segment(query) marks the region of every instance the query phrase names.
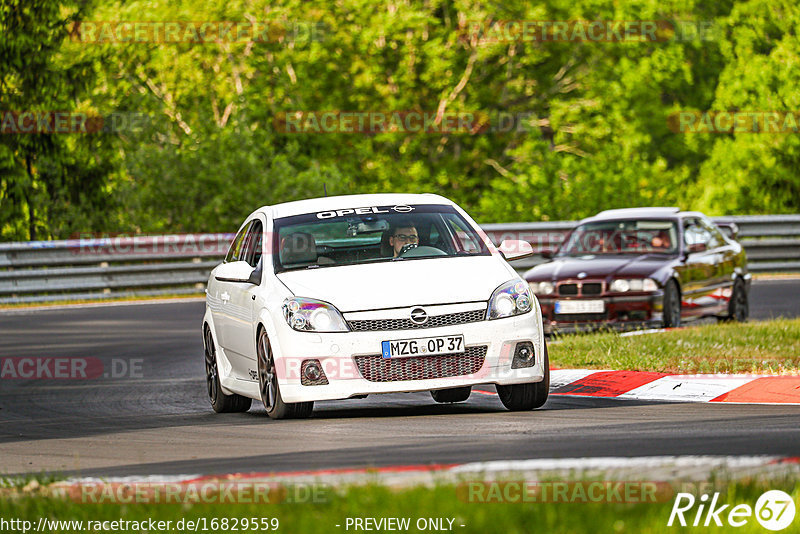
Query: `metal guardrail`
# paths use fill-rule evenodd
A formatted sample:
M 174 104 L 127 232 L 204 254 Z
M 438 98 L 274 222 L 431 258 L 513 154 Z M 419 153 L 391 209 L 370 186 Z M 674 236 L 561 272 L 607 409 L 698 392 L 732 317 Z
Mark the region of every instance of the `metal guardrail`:
M 119 297 L 201 293 L 207 281 L 209 272 L 224 257 L 233 234 L 187 234 L 179 235 L 125 237 L 8 243 L 0 243 L 0 304 L 41 302 L 78 299 L 89 300 Z M 716 221 L 733 221 L 739 226 L 739 238 L 747 252 L 750 270 L 754 272 L 783 271 L 800 271 L 800 215 L 720 216 Z M 536 251 L 555 249 L 576 221 L 557 221 L 553 222 L 483 224 L 483 229 L 496 244 L 507 238 L 529 241 Z M 520 273 L 544 261 L 539 254 L 511 263 Z

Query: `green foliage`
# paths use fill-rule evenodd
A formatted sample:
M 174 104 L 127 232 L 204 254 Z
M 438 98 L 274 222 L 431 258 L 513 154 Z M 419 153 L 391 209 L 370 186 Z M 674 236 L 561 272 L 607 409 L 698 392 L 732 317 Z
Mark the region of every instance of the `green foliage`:
M 551 364 L 556 367 L 610 369 L 675 373 L 705 373 L 796 374 L 800 368 L 800 319 L 777 319 L 741 324 L 721 324 L 705 325 L 645 335 L 627 336 L 623 337 L 615 333 L 604 333 L 588 335 L 564 336 L 549 346 Z
M 439 519 L 446 529 L 452 520 L 451 532 L 475 533 L 496 532 L 519 534 L 540 531 L 574 534 L 596 532 L 651 534 L 668 534 L 682 527 L 667 525 L 678 492 L 689 492 L 699 497 L 700 492 L 720 492 L 717 508 L 724 507 L 719 519 L 723 527 L 698 527 L 715 532 L 731 531 L 727 518 L 732 507 L 743 503 L 753 508 L 764 491 L 777 489 L 788 493 L 796 502 L 800 494 L 794 470 L 758 472 L 749 467 L 749 476 L 742 475 L 742 469 L 711 469 L 707 481 L 700 478 L 681 480 L 664 468 L 631 475 L 630 468 L 569 472 L 543 469 L 536 472 L 538 485 L 523 473 L 503 473 L 501 479 L 472 474 L 456 481 L 433 474 L 434 484 L 421 483 L 402 487 L 373 483 L 332 488 L 326 484 L 287 486 L 288 495 L 303 495 L 295 501 L 265 502 L 252 494 L 270 484 L 270 496 L 275 482 L 232 481 L 233 495 L 204 490 L 212 483 L 194 485 L 204 491 L 192 502 L 190 491 L 178 492 L 169 501 L 138 502 L 134 491 L 124 494 L 131 504 L 114 503 L 119 486 L 85 486 L 85 502 L 80 502 L 81 494 L 77 492 L 75 501 L 57 496 L 55 489 L 46 486 L 5 492 L 0 502 L 0 513 L 5 520 L 26 521 L 31 529 L 43 518 L 63 533 L 84 532 L 102 522 L 125 521 L 119 531 L 135 531 L 131 522 L 164 522 L 162 531 L 187 527 L 187 520 L 204 532 L 252 531 L 241 527 L 243 519 L 261 526 L 277 519 L 278 532 L 328 533 L 338 528 L 344 531 L 363 530 L 345 522 L 350 518 L 371 519 L 399 518 L 410 522 L 407 532 L 435 531 L 435 527 L 424 529 L 424 519 Z M 748 516 L 735 531 L 747 534 L 766 531 L 754 516 Z M 700 509 L 696 504 L 685 516 L 689 526 Z M 590 491 L 594 482 L 609 484 L 604 491 Z M 628 477 L 617 483 L 620 473 Z M 173 503 L 183 497 L 188 503 Z M 306 497 L 312 490 L 317 499 Z M 698 516 L 704 521 L 707 511 Z M 647 477 L 660 476 L 655 482 Z M 155 492 L 142 491 L 145 496 Z
M 75 232 L 117 232 L 230 231 L 256 206 L 322 195 L 323 185 L 333 194 L 391 191 L 441 193 L 458 201 L 481 222 L 570 219 L 586 216 L 603 209 L 639 205 L 675 205 L 719 213 L 796 212 L 800 207 L 800 141 L 796 134 L 680 134 L 668 129 L 668 116 L 678 110 L 798 110 L 798 5 L 788 1 L 702 3 L 696 0 L 567 1 L 483 3 L 470 0 L 434 0 L 427 2 L 318 1 L 152 1 L 3 0 L 0 4 L 0 110 L 48 110 L 140 114 L 148 119 L 142 128 L 92 134 L 46 135 L 0 135 L 0 240 L 67 236 Z M 292 111 L 436 111 L 484 113 L 493 119 L 517 115 L 517 127 L 477 133 L 285 133 L 276 128 L 276 116 Z M 277 32 L 269 42 L 173 43 L 160 42 L 84 43 L 67 37 L 73 21 L 264 21 L 317 32 L 314 39 Z M 658 42 L 479 41 L 469 32 L 470 24 L 506 20 L 576 20 L 678 20 L 685 29 Z M 704 34 L 684 31 L 707 22 L 713 30 Z

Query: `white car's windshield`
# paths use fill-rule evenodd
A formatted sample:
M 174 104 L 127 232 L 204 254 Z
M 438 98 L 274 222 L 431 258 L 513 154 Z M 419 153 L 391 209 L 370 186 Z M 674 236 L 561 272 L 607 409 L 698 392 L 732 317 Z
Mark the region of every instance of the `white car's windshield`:
M 677 224 L 674 220 L 662 220 L 649 219 L 645 220 L 618 220 L 586 223 L 576 228 L 570 235 L 568 240 L 559 251 L 559 255 L 576 256 L 584 255 L 619 254 L 640 254 L 651 253 L 674 254 L 678 251 Z
M 380 262 L 399 261 L 422 258 L 489 255 L 486 245 L 464 218 L 450 205 L 403 205 L 362 207 L 284 217 L 275 220 L 273 250 L 279 251 L 274 256 L 275 273 L 290 270 Z

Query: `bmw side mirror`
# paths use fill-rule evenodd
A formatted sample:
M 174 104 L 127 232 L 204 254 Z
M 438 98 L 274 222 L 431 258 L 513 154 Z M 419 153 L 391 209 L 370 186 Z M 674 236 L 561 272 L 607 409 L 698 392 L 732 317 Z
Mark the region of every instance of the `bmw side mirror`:
M 716 223 L 718 227 L 726 237 L 733 240 L 737 240 L 738 238 L 739 229 L 737 224 L 733 222 L 720 222 Z

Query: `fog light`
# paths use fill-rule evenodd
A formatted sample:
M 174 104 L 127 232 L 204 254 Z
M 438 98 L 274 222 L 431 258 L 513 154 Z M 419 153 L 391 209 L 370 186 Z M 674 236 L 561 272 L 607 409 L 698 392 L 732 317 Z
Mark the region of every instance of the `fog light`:
M 301 363 L 301 384 L 306 386 L 321 385 L 327 385 L 328 381 L 319 361 L 319 360 L 314 359 L 312 360 L 306 360 Z
M 514 357 L 512 363 L 512 369 L 531 367 L 535 364 L 535 355 L 532 343 L 527 341 L 518 343 L 515 348 Z
M 321 376 L 321 370 L 319 366 L 316 362 L 308 362 L 303 371 L 304 376 L 311 381 L 317 381 Z

